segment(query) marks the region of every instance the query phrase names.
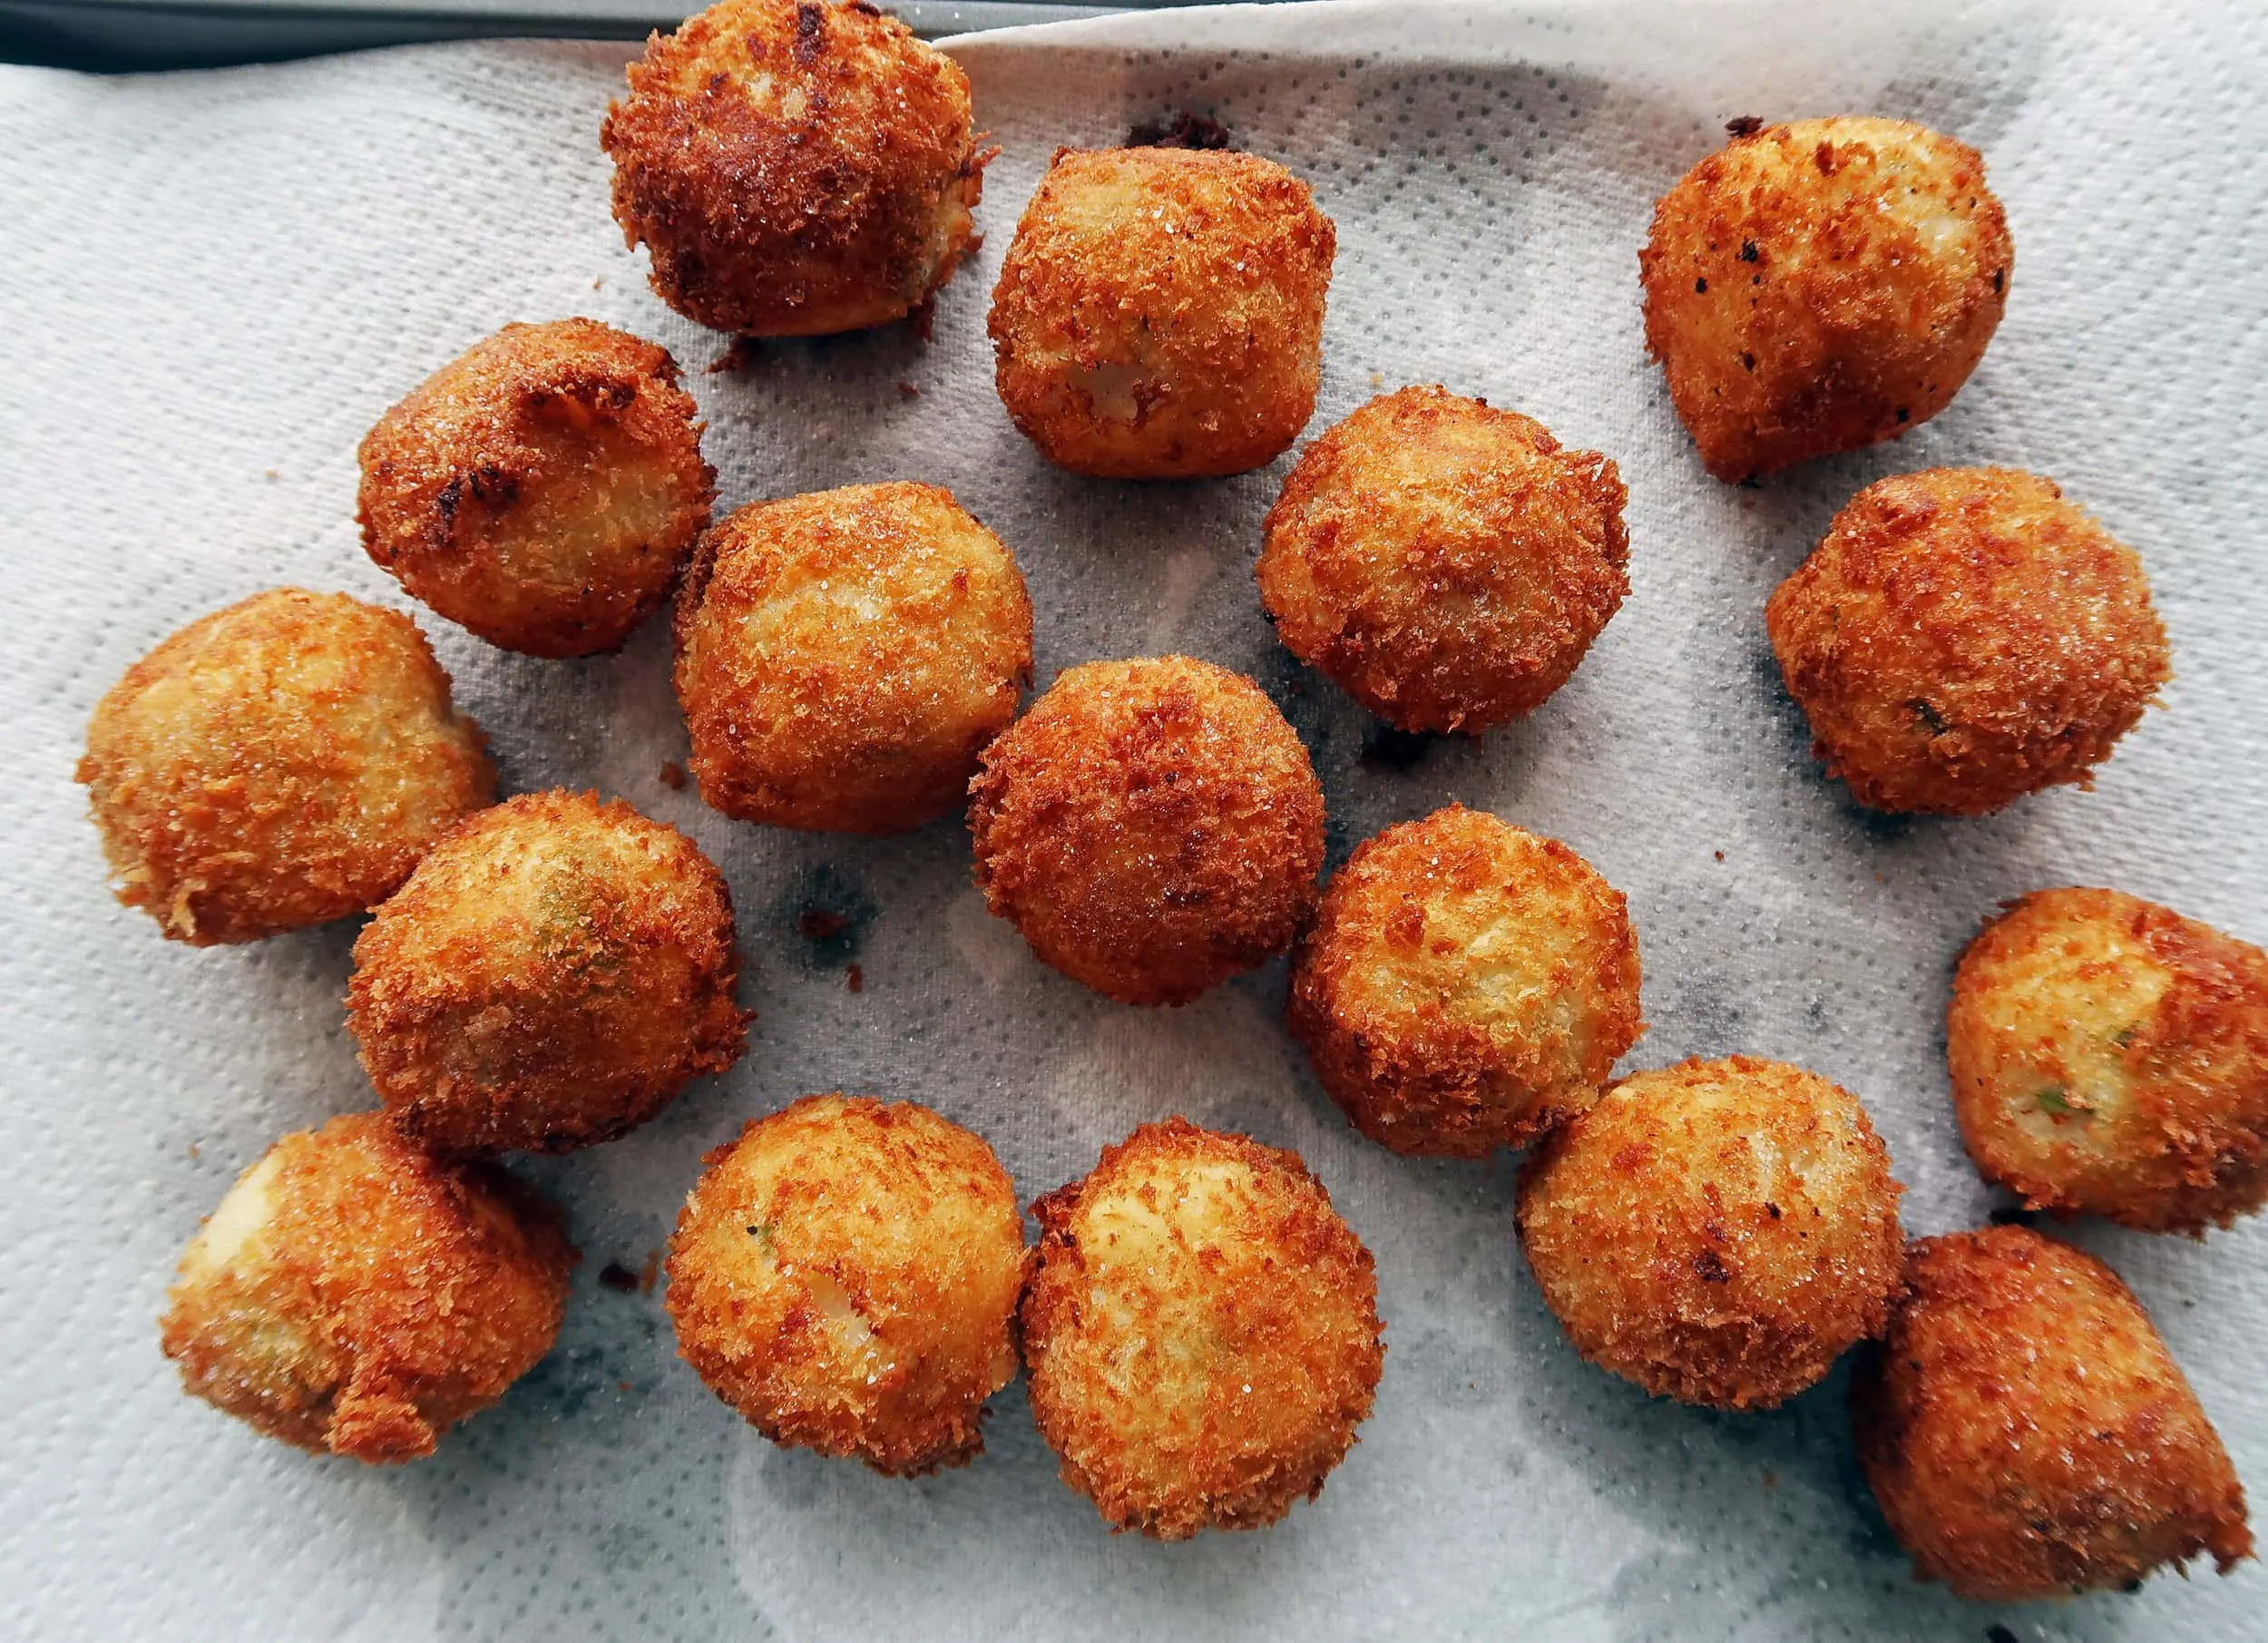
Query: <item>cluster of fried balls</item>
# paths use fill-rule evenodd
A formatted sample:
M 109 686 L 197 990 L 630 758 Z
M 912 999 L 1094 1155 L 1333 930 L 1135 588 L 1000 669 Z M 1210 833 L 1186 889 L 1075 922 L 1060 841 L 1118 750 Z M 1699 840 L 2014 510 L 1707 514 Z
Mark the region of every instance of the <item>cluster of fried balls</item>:
M 1540 1294 L 1582 1355 L 1651 1393 L 1726 1411 L 1778 1406 L 1863 1345 L 1850 1394 L 1863 1471 L 1919 1572 L 1980 1599 L 2120 1586 L 2196 1555 L 2248 1556 L 2244 1496 L 2219 1440 L 2136 1297 L 2102 1263 L 2019 1225 L 1906 1242 L 1887 1150 L 1853 1095 L 1811 1071 L 1740 1055 L 1613 1076 L 1641 1034 L 1639 950 L 1625 897 L 1569 846 L 1455 804 L 1364 841 L 1324 889 L 1325 797 L 1303 743 L 1254 680 L 1195 657 L 1097 660 L 1065 670 L 1030 707 L 1034 611 L 1013 553 L 942 488 L 899 481 L 751 503 L 719 520 L 695 404 L 664 349 L 588 319 L 507 327 L 414 388 L 363 441 L 359 519 L 369 556 L 434 611 L 495 645 L 544 658 L 610 651 L 674 593 L 674 679 L 701 797 L 724 816 L 780 827 L 889 835 L 967 807 L 978 886 L 1047 965 L 1121 1003 L 1172 1006 L 1289 951 L 1287 1026 L 1355 1129 L 1403 1155 L 1472 1159 L 1527 1146 L 1515 1223 Z M 346 596 L 278 589 L 203 619 L 161 644 L 100 702 L 82 768 L 122 897 L 188 944 L 237 943 L 365 911 L 346 1009 L 379 1108 L 285 1138 L 240 1178 L 184 1254 L 162 1335 L 191 1391 L 288 1443 L 376 1462 L 421 1456 L 550 1348 L 575 1258 L 558 1215 L 489 1160 L 605 1142 L 743 1051 L 733 911 L 724 875 L 683 833 L 587 793 L 496 794 L 484 740 L 413 621 Z M 835 1094 L 798 1100 L 709 1154 L 670 1244 L 667 1304 L 684 1358 L 767 1437 L 911 1476 L 972 1458 L 986 1400 L 1024 1366 L 1039 1430 L 1109 1523 L 1166 1539 L 1270 1522 L 1320 1489 L 1371 1410 L 1383 1360 L 1372 1256 L 1295 1155 L 1178 1120 L 1144 1125 L 1034 1209 L 1029 1247 L 1012 1180 L 984 1139 L 922 1106 Z M 2091 775 L 2169 676 L 2140 560 L 2044 478 L 1985 467 L 1907 473 L 1862 490 L 1764 611 L 1765 629 L 1828 770 L 1872 808 L 1970 815 Z M 971 251 L 985 162 L 963 72 L 864 0 L 726 0 L 651 44 L 603 124 L 617 217 L 665 301 L 703 325 L 758 338 L 830 333 L 918 316 Z M 1892 437 L 1944 409 L 1979 362 L 2006 303 L 2013 250 L 1976 152 L 1911 123 L 1844 118 L 1748 122 L 1662 197 L 1641 262 L 1647 340 L 1707 472 L 1734 482 Z M 1534 711 L 1568 680 L 1629 592 L 1624 484 L 1613 462 L 1484 400 L 1411 386 L 1364 405 L 1306 446 L 1266 517 L 1256 578 L 1282 643 L 1400 731 L 1478 734 Z M 989 317 L 1002 404 L 1048 461 L 1100 478 L 1242 474 L 1282 456 L 1314 414 L 1335 227 L 1282 165 L 1207 144 L 1059 152 L 1015 230 Z M 2268 1203 L 2268 954 L 2132 895 L 2074 887 L 2012 903 L 1961 955 L 1947 1020 L 1952 1097 L 1970 1153 L 2028 1208 L 2195 1234 Z

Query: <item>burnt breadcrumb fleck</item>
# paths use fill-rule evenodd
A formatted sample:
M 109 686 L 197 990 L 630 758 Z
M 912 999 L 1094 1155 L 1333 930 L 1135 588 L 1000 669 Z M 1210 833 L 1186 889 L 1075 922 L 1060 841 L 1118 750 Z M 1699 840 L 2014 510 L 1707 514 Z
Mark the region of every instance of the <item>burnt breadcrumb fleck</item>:
M 1128 148 L 1158 147 L 1207 151 L 1227 150 L 1233 146 L 1231 133 L 1217 119 L 1186 110 L 1178 111 L 1168 120 L 1138 123 L 1129 130 L 1122 146 Z

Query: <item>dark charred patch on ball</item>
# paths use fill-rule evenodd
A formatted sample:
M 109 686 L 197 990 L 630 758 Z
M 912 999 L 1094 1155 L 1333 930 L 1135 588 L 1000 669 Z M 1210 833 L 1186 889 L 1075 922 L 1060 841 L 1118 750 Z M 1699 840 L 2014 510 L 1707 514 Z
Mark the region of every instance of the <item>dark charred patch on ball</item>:
M 807 1 L 797 5 L 793 55 L 799 64 L 808 64 L 816 60 L 825 46 L 824 6 Z

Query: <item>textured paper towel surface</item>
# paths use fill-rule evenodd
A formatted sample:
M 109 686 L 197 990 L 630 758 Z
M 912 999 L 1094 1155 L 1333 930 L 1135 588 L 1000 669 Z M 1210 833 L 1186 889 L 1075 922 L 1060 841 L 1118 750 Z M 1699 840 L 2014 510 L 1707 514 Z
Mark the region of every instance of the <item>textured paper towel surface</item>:
M 356 542 L 353 446 L 377 413 L 435 365 L 503 321 L 587 314 L 661 339 L 689 366 L 727 502 L 889 476 L 943 482 L 1015 547 L 1033 583 L 1041 681 L 1078 660 L 1181 648 L 1256 675 L 1308 741 L 1330 799 L 1333 861 L 1377 827 L 1458 798 L 1570 842 L 1629 895 L 1646 960 L 1644 1065 L 1735 1050 L 1802 1061 L 1861 1093 L 1891 1146 L 1917 1232 L 1975 1223 L 1992 1202 L 1959 1150 L 1941 1062 L 1942 996 L 1958 947 L 1998 899 L 2049 883 L 2114 884 L 2264 940 L 2263 420 L 2268 25 L 2259 12 L 1783 5 L 1388 5 L 1172 14 L 963 42 L 985 122 L 1005 149 L 987 181 L 985 254 L 945 291 L 927 345 L 904 330 L 770 348 L 743 375 L 700 375 L 719 345 L 656 302 L 610 220 L 595 127 L 621 74 L 619 48 L 466 46 L 116 83 L 0 70 L 0 539 L 5 542 L 4 1039 L 0 1632 L 21 1638 L 2259 1638 L 2268 1583 L 2257 1568 L 2064 1605 L 1985 1610 L 1911 1584 L 1853 1467 L 1841 1375 L 1774 1416 L 1721 1417 L 1657 1403 L 1579 1362 L 1536 1297 L 1510 1228 L 1511 1167 L 1410 1163 L 1356 1139 L 1279 1030 L 1280 963 L 1174 1012 L 1120 1009 L 1040 968 L 972 891 L 958 823 L 875 844 L 728 824 L 658 776 L 684 749 L 658 623 L 616 658 L 567 665 L 505 656 L 425 619 L 513 787 L 597 786 L 689 830 L 730 876 L 759 1021 L 747 1060 L 621 1143 L 526 1169 L 567 1202 L 587 1258 L 554 1355 L 425 1464 L 385 1473 L 288 1452 L 179 1395 L 152 1326 L 179 1246 L 274 1136 L 370 1100 L 340 1020 L 351 924 L 230 951 L 188 952 L 112 902 L 71 769 L 93 701 L 136 656 L 196 614 L 283 581 L 403 602 Z M 763 1444 L 676 1362 L 659 1299 L 597 1282 L 661 1244 L 704 1149 L 800 1092 L 841 1087 L 924 1100 L 988 1136 L 1030 1197 L 1073 1177 L 1134 1123 L 1177 1110 L 1302 1150 L 1377 1256 L 1390 1349 L 1376 1414 L 1322 1497 L 1275 1530 L 1168 1548 L 1106 1534 L 1037 1443 L 1020 1387 L 995 1401 L 987 1454 L 966 1472 L 907 1485 Z M 1316 430 L 1382 388 L 1433 380 L 1538 416 L 1569 444 L 1611 453 L 1629 484 L 1632 595 L 1572 682 L 1530 721 L 1395 770 L 1364 764 L 1364 716 L 1277 649 L 1250 582 L 1259 520 L 1286 465 L 1223 483 L 1130 488 L 1053 473 L 1015 435 L 993 397 L 982 310 L 1016 215 L 1056 144 L 1100 142 L 1187 106 L 1307 175 L 1341 235 Z M 2172 635 L 2179 679 L 2088 793 L 2062 790 L 1983 822 L 1869 820 L 1819 775 L 1765 647 L 1760 605 L 1855 487 L 1891 471 L 1982 460 L 2048 473 L 2145 554 Z M 1982 147 L 2019 247 L 2005 326 L 1956 405 L 1905 441 L 1745 490 L 1706 479 L 1642 356 L 1634 262 L 1655 195 L 1719 140 L 1724 119 L 1851 110 L 1917 117 Z M 2268 1237 L 2257 1224 L 2200 1244 L 2077 1230 L 2139 1288 L 2256 1491 L 2268 1492 Z M 824 952 L 793 928 L 815 904 L 853 920 Z

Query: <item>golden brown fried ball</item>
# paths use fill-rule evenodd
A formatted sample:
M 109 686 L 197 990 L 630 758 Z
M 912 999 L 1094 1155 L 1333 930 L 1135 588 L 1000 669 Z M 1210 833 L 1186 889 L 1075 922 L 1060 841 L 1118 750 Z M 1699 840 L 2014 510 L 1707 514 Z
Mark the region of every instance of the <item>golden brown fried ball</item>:
M 1785 1064 L 1738 1056 L 1638 1073 L 1615 1085 L 1590 1109 L 1552 1134 L 1522 1170 L 1517 1213 L 1521 1239 L 1542 1295 L 1583 1356 L 1656 1394 L 1722 1409 L 1770 1408 L 1816 1384 L 1847 1347 L 1883 1331 L 1902 1256 L 1896 1184 L 1885 1151 L 1857 1100 L 1823 1077 Z
M 1947 1016 L 1953 1100 L 1970 1151 L 1984 1174 L 2023 1195 L 2030 1208 L 2098 1214 L 2136 1229 L 2201 1232 L 2268 1203 L 2268 954 L 2162 906 L 2109 890 L 2063 888 L 2035 893 L 2014 904 L 1974 939 L 1961 957 Z
M 859 1459 L 884 1475 L 911 1476 L 964 1463 L 981 1451 L 983 1403 L 1014 1375 L 1012 1318 L 1028 1261 L 1012 1181 L 982 1138 L 918 1105 L 834 1095 L 808 1097 L 748 1126 L 737 1139 L 710 1152 L 671 1239 L 667 1298 L 682 1355 L 718 1394 L 775 1443 Z
M 1373 1258 L 1296 1155 L 1175 1120 L 1145 1126 L 1104 1152 L 1092 1174 L 1037 1201 L 1042 1241 L 1020 1313 L 1034 1417 L 1070 1484 L 1091 1499 L 1112 1527 L 1178 1541 L 1205 1528 L 1249 1529 L 1277 1521 L 1299 1499 L 1314 1499 L 1370 1413 L 1383 1360 Z
M 390 895 L 439 836 L 494 797 L 494 779 L 479 728 L 453 710 L 449 678 L 410 619 L 346 596 L 279 588 L 193 621 L 135 664 L 96 706 L 76 778 L 86 787 L 122 903 L 148 910 L 169 938 L 200 946 L 249 940 L 358 913 Z
M 704 536 L 677 609 L 676 688 L 692 738 L 691 768 L 706 802 L 730 817 L 783 826 L 875 835 L 906 831 L 960 807 L 982 748 L 1012 720 L 1032 665 L 1032 608 L 1012 553 L 939 486 L 898 483 L 851 486 L 741 508 Z
M 612 209 L 629 244 L 648 246 L 653 290 L 681 313 L 716 329 L 756 336 L 808 336 L 857 329 L 902 318 L 927 301 L 978 242 L 972 219 L 990 152 L 979 152 L 966 73 L 894 18 L 862 0 L 724 0 L 649 41 L 643 61 L 629 65 L 630 97 L 611 106 L 600 135 L 615 165 Z
M 1588 1106 L 1639 1032 L 1640 962 L 1624 897 L 1570 848 L 1454 804 L 1421 820 L 1393 826 L 1360 846 L 1326 889 L 1315 922 L 1296 948 L 1286 1021 L 1332 1096 L 1364 1134 L 1405 1155 L 1475 1157 L 1527 1142 Z
M 268 1434 L 304 1449 L 375 1462 L 404 1462 L 431 1453 L 441 1432 L 493 1403 L 550 1349 L 564 1312 L 573 1252 L 556 1213 L 513 1180 L 484 1167 L 439 1163 L 403 1137 L 378 1113 L 359 1113 L 285 1137 L 236 1182 L 184 1253 L 162 1324 L 162 1350 L 179 1364 L 186 1390 Z
M 1319 380 L 1321 331 L 1336 237 L 1305 183 L 1276 163 L 1246 153 L 1145 148 L 1094 152 L 1061 150 L 1022 218 L 993 295 L 990 319 L 999 396 L 1015 424 L 1049 460 L 1073 472 L 1105 478 L 1185 478 L 1237 474 L 1267 464 L 1286 449 L 1312 415 Z
M 2008 1602 L 2133 1584 L 2156 1569 L 2210 1552 L 2224 1573 L 2253 1550 L 2243 1491 L 2222 1443 L 2145 1310 L 2118 1276 L 2093 1256 L 2014 1225 L 1917 1240 L 1907 1254 L 1904 1296 L 1893 1312 L 1886 1339 L 1860 1358 L 1850 1394 L 1860 1462 L 1892 1530 L 1912 1555 L 1918 1578 L 1942 1580 L 1964 1599 Z
M 701 457 L 697 408 L 666 349 L 589 319 L 508 326 L 433 375 L 383 416 L 360 445 L 359 519 L 369 556 L 434 611 L 496 645 L 541 657 L 577 657 L 613 650 L 660 603 L 710 515 L 715 474 Z
M 1565 683 L 1628 591 L 1623 486 L 1614 462 L 1595 453 L 1565 451 L 1538 422 L 1436 387 L 1411 387 L 1374 399 L 1325 433 L 1302 454 L 1268 517 L 1256 572 L 1264 607 L 1284 643 L 1380 717 L 1406 731 L 1480 731 L 1531 711 Z
M 2166 642 L 2139 558 L 2047 480 L 2012 469 L 1931 469 L 1885 479 L 1860 492 L 1834 520 L 1825 539 L 1768 601 L 1765 625 L 1790 692 L 1809 717 L 1816 755 L 1862 804 L 1879 810 L 1985 815 L 2053 784 L 2091 785 L 2091 773 L 2171 677 Z
M 389 1111 L 406 1133 L 443 1153 L 569 1149 L 612 1139 L 652 1117 L 695 1075 L 728 1069 L 743 1051 L 746 1015 L 733 1002 L 738 966 L 728 888 L 692 840 L 618 802 L 601 805 L 593 795 L 557 791 L 517 797 L 473 818 L 440 844 L 357 939 L 347 1005 L 362 1061 Z
M 1671 399 L 1711 474 L 1734 482 L 1893 437 L 1944 409 L 1978 364 L 2000 319 L 2014 255 L 2001 205 L 1985 186 L 1982 157 L 1960 141 L 1902 121 L 1846 116 L 1736 131 L 1728 146 L 1701 161 L 1658 201 L 1650 242 L 1640 253 L 1648 352 L 1664 364 Z
M 969 794 L 977 881 L 992 913 L 1014 923 L 1041 961 L 1126 1004 L 1179 1004 L 1286 949 L 1314 905 L 1324 851 L 1324 798 L 1305 748 L 1266 695 L 1250 680 L 1208 662 L 1173 657 L 1089 663 L 1065 670 L 1026 715 L 987 748 Z

